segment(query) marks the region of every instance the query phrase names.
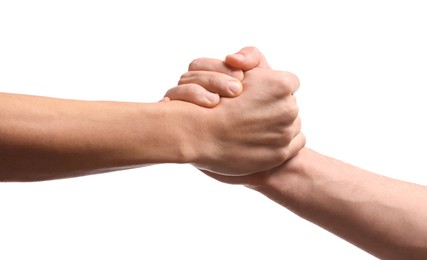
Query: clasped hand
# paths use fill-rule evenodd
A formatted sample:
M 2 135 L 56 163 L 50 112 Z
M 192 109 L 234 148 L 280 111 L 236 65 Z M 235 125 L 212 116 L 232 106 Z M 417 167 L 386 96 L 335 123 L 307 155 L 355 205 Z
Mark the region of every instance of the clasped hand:
M 189 65 L 189 71 L 182 76 L 177 87 L 171 89 L 166 93 L 164 101 L 177 100 L 193 103 L 199 120 L 194 120 L 198 131 L 194 134 L 198 149 L 197 154 L 191 163 L 201 170 L 217 174 L 235 176 L 247 175 L 275 168 L 291 158 L 305 145 L 305 138 L 301 131 L 301 123 L 294 94 L 300 85 L 297 77 L 291 73 L 287 72 L 272 70 L 261 53 L 256 48 L 248 47 L 235 54 L 230 55 L 223 61 L 215 59 L 203 58 L 195 60 Z

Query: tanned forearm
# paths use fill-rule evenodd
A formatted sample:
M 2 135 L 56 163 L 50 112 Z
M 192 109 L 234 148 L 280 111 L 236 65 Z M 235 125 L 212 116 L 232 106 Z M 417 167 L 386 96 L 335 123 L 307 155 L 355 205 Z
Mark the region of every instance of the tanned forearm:
M 180 108 L 175 106 L 176 102 L 145 104 L 121 102 L 102 102 L 69 100 L 32 96 L 0 93 L 0 181 L 34 181 L 73 177 L 84 175 L 142 166 L 155 163 L 185 162 L 185 139 L 179 126 L 183 123 Z
M 306 219 L 324 228 L 361 248 L 382 259 L 427 259 L 427 187 L 400 181 L 375 174 L 322 155 L 305 148 L 300 153 L 281 168 L 267 177 L 264 185 L 256 188 L 262 193 Z

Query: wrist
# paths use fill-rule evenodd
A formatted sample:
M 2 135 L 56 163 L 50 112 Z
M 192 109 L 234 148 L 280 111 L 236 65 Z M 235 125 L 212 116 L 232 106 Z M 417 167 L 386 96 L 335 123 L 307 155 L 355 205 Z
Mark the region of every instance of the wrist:
M 311 171 L 310 168 L 317 154 L 312 150 L 307 148 L 303 148 L 293 157 L 278 167 L 267 172 L 253 184 L 252 183 L 249 187 L 261 193 L 280 204 L 290 209 L 298 206 L 305 200 L 309 199 L 310 189 L 310 179 L 313 176 L 309 176 Z
M 111 126 L 111 132 L 115 132 L 115 136 L 120 136 L 114 146 L 114 151 L 116 162 L 119 166 L 143 166 L 152 164 L 171 163 L 188 163 L 192 158 L 194 153 L 189 138 L 188 128 L 190 128 L 190 123 L 188 119 L 188 109 L 185 102 L 171 101 L 170 102 L 146 103 L 128 103 L 125 107 L 121 106 L 112 113 L 122 110 L 120 118 L 115 124 Z
M 205 109 L 187 102 L 177 101 L 170 101 L 168 102 L 160 102 L 155 104 L 155 116 L 159 121 L 163 121 L 160 126 L 156 126 L 156 131 L 161 135 L 160 146 L 164 147 L 165 161 L 167 163 L 193 163 L 200 160 L 202 148 L 202 143 L 199 141 L 204 139 L 200 136 L 203 132 L 202 126 L 204 122 L 200 122 L 200 111 Z

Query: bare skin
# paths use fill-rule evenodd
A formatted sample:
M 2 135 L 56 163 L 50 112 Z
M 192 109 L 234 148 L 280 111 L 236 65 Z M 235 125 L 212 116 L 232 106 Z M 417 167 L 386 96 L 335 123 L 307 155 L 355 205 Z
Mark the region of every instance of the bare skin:
M 226 183 L 235 184 L 241 184 L 256 190 L 305 219 L 314 223 L 344 239 L 373 255 L 381 259 L 427 259 L 427 187 L 390 178 L 373 173 L 343 162 L 323 155 L 304 147 L 298 154 L 278 168 L 260 173 L 242 177 L 227 177 L 206 172 L 210 177 Z
M 207 171 L 202 171 L 216 180 L 227 183 L 244 185 L 259 192 L 304 218 L 318 225 L 377 257 L 384 259 L 427 259 L 427 187 L 390 178 L 373 173 L 335 159 L 325 156 L 307 148 L 302 148 L 297 154 L 276 168 L 245 176 L 230 176 L 220 175 Z M 246 71 L 263 64 L 265 60 L 256 48 L 245 48 L 238 53 L 245 57 L 232 55 L 227 57 L 224 63 L 209 59 L 205 59 L 197 65 L 196 71 L 202 76 L 204 69 L 225 72 L 223 66 L 231 66 Z M 186 97 L 187 100 L 196 100 L 201 98 L 191 97 Z M 198 88 L 206 85 L 200 84 L 191 87 Z M 172 93 L 176 99 L 180 99 L 179 95 Z M 186 93 L 197 93 L 193 91 Z
M 170 127 L 180 125 L 179 119 L 180 113 L 173 112 L 179 107 L 172 104 L 147 104 L 108 102 L 93 102 L 58 99 L 43 97 L 8 94 L 0 94 L 0 122 L 0 179 L 4 181 L 32 181 L 65 178 L 142 166 L 162 161 L 179 162 L 185 161 L 185 145 L 181 137 L 185 134 L 178 128 L 174 129 Z M 183 115 L 186 110 L 180 110 Z
M 297 118 L 297 106 L 291 95 L 298 87 L 298 81 L 282 81 L 283 75 L 269 70 L 260 70 L 249 73 L 245 79 L 241 78 L 246 86 L 245 92 L 234 100 L 202 99 L 206 103 L 213 102 L 215 108 L 209 110 L 188 102 L 178 101 L 150 103 L 140 103 L 68 100 L 45 97 L 0 93 L 0 181 L 35 181 L 74 177 L 138 167 L 160 163 L 191 163 L 203 169 L 222 174 L 244 175 L 272 168 L 277 166 L 301 149 L 305 143 L 304 137 L 300 134 L 300 124 Z M 240 94 L 242 90 L 241 82 L 230 75 L 216 81 L 209 77 L 201 78 L 198 83 L 211 86 L 211 89 L 223 96 L 233 97 Z M 243 71 L 226 68 L 231 75 L 243 77 Z M 191 75 L 182 77 L 181 82 L 191 79 Z M 190 90 L 199 85 L 189 83 Z M 268 90 L 265 85 L 271 86 Z

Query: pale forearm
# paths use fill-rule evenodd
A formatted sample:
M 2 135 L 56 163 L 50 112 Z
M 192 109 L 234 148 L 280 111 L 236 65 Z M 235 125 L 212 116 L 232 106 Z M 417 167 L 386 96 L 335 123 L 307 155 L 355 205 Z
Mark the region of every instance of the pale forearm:
M 326 229 L 365 250 L 383 259 L 425 259 L 427 255 L 427 195 L 427 188 L 419 185 L 407 183 L 371 173 L 342 162 L 319 154 L 308 149 L 303 149 L 285 168 L 267 181 L 268 185 L 260 189 L 264 194 L 308 220 Z
M 22 95 L 0 94 L 0 179 L 8 181 L 24 181 L 53 179 L 78 176 L 121 169 L 137 167 L 154 163 L 181 162 L 184 156 L 177 126 L 179 118 L 179 109 L 172 109 L 173 103 L 144 104 L 121 102 L 101 102 L 68 100 Z

